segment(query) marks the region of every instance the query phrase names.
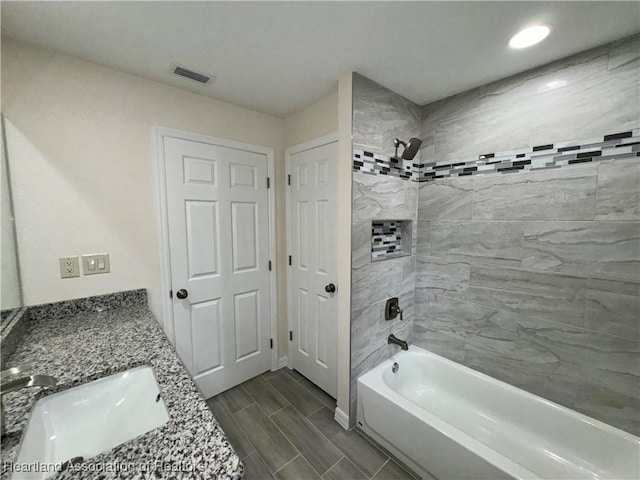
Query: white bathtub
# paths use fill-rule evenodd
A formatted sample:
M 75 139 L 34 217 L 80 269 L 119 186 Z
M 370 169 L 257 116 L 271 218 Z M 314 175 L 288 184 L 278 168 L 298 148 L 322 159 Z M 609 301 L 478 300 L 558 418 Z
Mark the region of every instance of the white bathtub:
M 418 473 L 427 478 L 431 475 L 441 480 L 460 479 L 478 480 L 513 479 L 604 479 L 615 480 L 640 478 L 640 439 L 630 434 L 480 373 L 412 345 L 409 351 L 402 352 L 358 378 L 357 418 L 359 427 Z M 396 374 L 391 371 L 394 361 L 400 365 Z

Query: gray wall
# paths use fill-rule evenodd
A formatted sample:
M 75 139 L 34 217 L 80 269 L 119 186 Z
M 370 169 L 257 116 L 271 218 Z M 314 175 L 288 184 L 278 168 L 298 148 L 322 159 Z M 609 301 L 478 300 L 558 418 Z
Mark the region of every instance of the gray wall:
M 358 376 L 389 357 L 399 349 L 395 346 L 388 346 L 386 340 L 390 333 L 395 333 L 399 338 L 411 341 L 414 291 L 414 255 L 371 263 L 371 222 L 375 219 L 399 219 L 412 220 L 415 229 L 417 206 L 418 183 L 387 175 L 353 172 L 351 323 L 351 390 L 350 420 L 353 425 L 356 418 L 356 381 Z M 406 141 L 411 137 L 418 137 L 420 129 L 420 106 L 357 74 L 353 75 L 353 148 L 387 156 L 394 155 L 393 139 L 397 137 Z M 384 308 L 386 300 L 395 296 L 399 297 L 401 306 L 404 310 L 404 320 L 384 321 Z M 418 154 L 414 161 L 420 160 Z
M 635 434 L 640 434 L 640 193 L 640 157 L 563 166 L 549 170 L 489 174 L 444 178 L 419 184 L 418 237 L 413 342 L 453 360 Z M 422 107 L 421 163 L 477 160 L 479 155 L 574 140 L 583 145 L 609 134 L 640 128 L 640 35 Z M 354 215 L 359 214 L 357 197 L 354 202 Z M 359 265 L 354 254 L 354 279 Z M 354 178 L 354 192 L 360 185 Z

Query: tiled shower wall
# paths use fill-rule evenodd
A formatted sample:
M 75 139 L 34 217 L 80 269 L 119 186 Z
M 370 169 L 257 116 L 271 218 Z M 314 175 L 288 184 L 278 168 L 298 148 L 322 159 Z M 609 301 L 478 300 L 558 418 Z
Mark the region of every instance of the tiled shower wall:
M 604 135 L 628 132 L 638 138 L 640 125 L 640 36 L 636 36 L 422 107 L 421 164 L 445 177 L 419 183 L 418 231 L 413 342 L 453 360 L 635 434 L 640 434 L 640 161 L 636 146 L 610 147 L 609 152 L 626 151 L 625 157 L 577 164 L 555 160 L 559 142 L 582 145 L 605 141 Z M 538 163 L 547 170 L 474 172 L 468 175 L 447 177 L 452 168 L 436 168 L 440 165 L 485 161 L 498 152 L 511 151 L 515 163 L 517 152 L 544 153 L 537 147 L 552 144 L 548 161 Z
M 395 176 L 353 172 L 351 324 L 351 387 L 350 420 L 353 425 L 356 418 L 356 381 L 358 376 L 389 357 L 398 350 L 397 346 L 387 346 L 387 336 L 393 332 L 397 337 L 411 342 L 414 295 L 414 272 L 415 264 L 414 255 L 371 262 L 372 238 L 372 220 L 412 220 L 413 246 L 416 232 L 418 184 Z M 393 139 L 397 137 L 406 141 L 420 134 L 420 107 L 395 93 L 355 73 L 353 79 L 353 148 L 387 156 L 394 155 Z M 384 307 L 387 299 L 398 296 L 400 301 L 400 306 L 404 311 L 404 320 L 384 321 Z M 420 160 L 418 153 L 414 161 Z

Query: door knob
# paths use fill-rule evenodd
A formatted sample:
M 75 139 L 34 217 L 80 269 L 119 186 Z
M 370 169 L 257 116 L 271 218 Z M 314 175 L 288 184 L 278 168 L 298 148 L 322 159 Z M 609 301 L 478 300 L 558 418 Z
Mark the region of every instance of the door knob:
M 336 288 L 334 284 L 333 283 L 329 283 L 329 284 L 325 286 L 325 291 L 328 293 L 334 293 L 336 290 Z
M 185 289 L 181 289 L 177 291 L 176 295 L 178 299 L 186 299 L 188 296 L 188 291 Z

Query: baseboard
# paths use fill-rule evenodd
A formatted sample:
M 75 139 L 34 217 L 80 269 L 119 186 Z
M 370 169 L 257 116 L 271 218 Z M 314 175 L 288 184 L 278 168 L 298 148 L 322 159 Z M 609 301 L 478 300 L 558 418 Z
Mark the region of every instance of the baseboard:
M 288 365 L 288 359 L 286 355 L 278 359 L 278 369 L 282 368 Z
M 343 411 L 336 407 L 334 415 L 334 418 L 339 425 L 346 430 L 350 430 L 349 425 L 349 416 L 343 412 Z

